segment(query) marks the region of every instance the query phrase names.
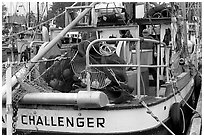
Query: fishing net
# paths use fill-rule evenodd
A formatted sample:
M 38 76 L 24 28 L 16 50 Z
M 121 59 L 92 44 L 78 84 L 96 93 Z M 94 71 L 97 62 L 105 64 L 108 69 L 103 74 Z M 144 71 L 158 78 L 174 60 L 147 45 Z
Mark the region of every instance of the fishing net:
M 76 50 L 71 50 L 71 53 L 67 53 L 61 56 L 51 56 L 46 60 L 40 60 L 37 62 L 27 62 L 30 63 L 36 63 L 32 69 L 27 69 L 27 63 L 20 63 L 22 64 L 17 66 L 26 68 L 25 76 L 21 79 L 16 76 L 18 81 L 20 85 L 17 90 L 13 94 L 15 102 L 17 102 L 26 94 L 32 92 L 60 92 L 67 93 L 86 88 L 88 84 L 90 84 L 91 89 L 96 89 L 102 91 L 108 90 L 112 87 L 117 87 L 117 91 L 121 92 L 126 91 L 131 94 L 132 89 L 128 88 L 127 83 L 126 85 L 127 79 L 127 75 L 125 71 L 125 68 L 121 67 L 92 67 L 86 70 L 86 59 L 84 55 L 82 57 L 79 53 L 79 48 L 78 50 L 74 49 Z M 97 53 L 91 52 L 90 56 L 90 64 L 123 64 L 126 62 L 120 58 L 113 52 L 110 54 L 104 54 L 107 56 L 98 55 Z M 90 83 L 87 82 L 87 76 L 88 72 L 90 75 Z M 121 81 L 122 83 L 127 86 L 121 86 Z M 115 95 L 114 90 L 115 89 L 111 88 L 111 89 Z M 101 48 L 107 47 L 107 45 Z M 88 42 L 84 44 L 89 44 Z M 99 48 L 100 52 L 100 46 Z
M 16 64 L 12 64 L 12 76 L 14 76 L 16 77 L 19 84 L 14 86 L 12 92 L 12 101 L 13 115 L 12 120 L 13 118 L 12 128 L 13 126 L 13 131 L 14 135 L 16 131 L 16 126 L 18 118 L 18 109 L 19 101 L 28 93 L 47 92 L 60 92 L 55 90 L 54 90 L 50 87 L 48 85 L 41 76 L 40 78 L 39 67 L 39 63 L 36 63 L 32 70 L 26 70 L 28 74 L 25 77 L 21 78 L 20 78 L 15 74 L 19 71 L 23 69 L 26 69 L 26 63 L 19 63 L 21 64 L 14 63 Z M 6 76 L 5 74 L 8 64 L 4 66 L 3 65 L 2 77 L 3 75 L 2 83 L 6 83 Z M 37 78 L 38 76 L 38 80 L 34 80 L 35 79 Z M 33 79 L 34 81 L 32 81 Z
M 46 60 L 40 60 L 37 62 L 30 62 L 17 64 L 13 65 L 12 70 L 12 76 L 16 76 L 18 83 L 13 89 L 12 94 L 12 103 L 14 111 L 13 112 L 13 128 L 15 131 L 15 126 L 17 119 L 18 104 L 21 99 L 28 93 L 46 92 L 53 92 L 57 93 L 64 92 L 66 93 L 78 91 L 87 87 L 88 84 L 90 84 L 91 89 L 99 90 L 107 94 L 108 98 L 115 103 L 121 103 L 127 101 L 133 97 L 129 95 L 132 91 L 117 82 L 126 82 L 125 74 L 122 67 L 118 68 L 114 67 L 110 68 L 102 67 L 104 68 L 96 68 L 92 67 L 87 70 L 85 69 L 86 63 L 86 58 L 79 56 L 78 51 L 75 51 L 71 54 L 65 54 L 61 56 L 51 56 Z M 108 63 L 113 64 L 118 64 L 123 63 L 116 54 L 112 54 L 102 58 L 102 56 L 90 56 L 90 64 L 104 64 Z M 16 75 L 16 72 L 20 72 L 22 68 L 26 70 L 25 75 L 20 77 Z M 26 66 L 30 63 L 36 64 L 30 69 Z M 87 83 L 87 76 L 88 72 L 90 75 L 90 83 Z M 113 84 L 115 80 L 117 84 Z M 2 76 L 5 77 L 5 75 Z
M 77 52 L 74 52 L 71 57 L 66 54 L 63 56 L 52 56 L 47 60 L 37 62 L 31 70 L 27 70 L 27 64 L 25 63 L 21 63 L 21 65 L 13 65 L 13 66 L 12 75 L 14 76 L 16 72 L 22 68 L 26 69 L 26 74 L 23 78 L 16 77 L 19 84 L 18 88 L 13 92 L 13 102 L 18 103 L 19 101 L 25 94 L 33 92 L 63 92 L 67 93 L 71 92 L 76 89 L 73 85 L 77 85 L 78 87 L 77 88 L 85 88 L 88 84 L 86 79 L 87 73 L 85 69 L 84 63 L 80 64 L 85 61 L 83 59 L 75 60 L 74 59 L 76 56 Z M 89 70 L 90 78 L 90 82 L 91 88 L 98 89 L 102 89 L 104 88 L 111 83 L 111 81 L 104 72 L 96 68 L 92 68 Z
M 90 75 L 90 87 L 96 89 L 102 89 L 104 88 L 111 83 L 111 81 L 104 72 L 101 71 L 95 68 L 93 68 L 88 72 Z M 81 79 L 83 83 L 87 85 L 88 84 L 87 81 L 87 73 L 85 70 L 81 72 L 81 74 L 80 79 Z
M 76 77 L 77 76 L 82 83 L 86 85 L 88 84 L 87 81 L 87 73 L 91 74 L 90 75 L 90 87 L 96 89 L 102 89 L 111 83 L 111 81 L 106 74 L 102 71 L 96 68 L 92 67 L 87 71 L 85 69 L 85 58 L 76 57 L 72 63 L 71 62 L 72 69 Z

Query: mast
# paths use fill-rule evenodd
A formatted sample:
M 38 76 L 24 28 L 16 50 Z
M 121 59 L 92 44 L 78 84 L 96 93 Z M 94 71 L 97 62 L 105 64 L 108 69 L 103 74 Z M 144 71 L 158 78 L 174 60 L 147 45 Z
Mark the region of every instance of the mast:
M 39 13 L 39 2 L 37 2 L 37 23 L 38 25 L 40 21 L 39 16 L 40 16 Z
M 184 39 L 183 43 L 184 57 L 187 57 L 188 56 L 188 52 L 187 47 L 188 47 L 187 36 L 187 25 L 186 10 L 186 2 L 181 2 L 181 6 L 183 17 L 183 39 Z
M 29 1 L 28 6 L 29 11 L 28 14 L 28 27 L 30 27 L 30 3 Z
M 48 18 L 48 2 L 46 2 L 46 10 L 47 20 Z

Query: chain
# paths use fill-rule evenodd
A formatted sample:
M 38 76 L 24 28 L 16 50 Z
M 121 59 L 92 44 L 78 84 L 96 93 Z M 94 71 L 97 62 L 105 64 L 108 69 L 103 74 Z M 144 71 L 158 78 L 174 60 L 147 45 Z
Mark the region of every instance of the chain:
M 17 113 L 18 115 L 18 103 L 22 97 L 26 94 L 26 91 L 20 87 L 22 86 L 20 85 L 18 85 L 14 90 L 12 94 L 12 100 L 13 114 L 12 120 L 13 120 L 12 126 L 13 128 L 13 133 L 17 132 L 16 131 L 16 128 L 18 117 Z
M 16 72 L 18 72 L 22 66 L 22 64 L 25 65 L 25 63 L 20 63 L 20 66 L 19 64 L 14 67 L 12 67 L 13 69 L 12 68 L 13 75 L 15 75 L 17 80 L 19 83 L 19 85 L 15 87 L 15 88 L 12 93 L 12 101 L 13 115 L 12 119 L 13 121 L 12 125 L 13 129 L 13 133 L 17 132 L 16 131 L 16 127 L 18 118 L 18 103 L 27 93 L 36 92 L 60 92 L 55 90 L 54 90 L 50 87 L 48 85 L 43 79 L 41 74 L 39 77 L 35 78 L 36 81 L 29 81 L 27 78 L 28 75 L 31 74 L 31 77 L 34 78 L 35 76 L 34 71 L 38 71 L 39 72 L 39 70 L 37 70 L 36 66 L 29 70 L 28 71 L 27 75 L 21 79 L 20 79 L 16 76 Z M 50 68 L 55 64 L 54 62 L 53 64 Z M 4 67 L 7 68 L 6 64 Z M 44 71 L 47 72 L 48 70 Z M 37 64 L 39 63 L 34 64 L 36 65 Z M 37 78 L 38 80 L 38 81 L 36 80 Z M 61 59 L 63 59 L 62 57 Z
M 17 132 L 16 131 L 16 127 L 18 118 L 18 103 L 27 93 L 40 92 L 60 92 L 55 90 L 54 90 L 46 84 L 44 80 L 41 77 L 38 82 L 28 81 L 27 79 L 23 81 L 20 79 L 15 75 L 19 83 L 19 84 L 14 90 L 12 93 L 12 99 L 13 115 L 13 121 L 12 125 L 13 129 L 13 133 Z

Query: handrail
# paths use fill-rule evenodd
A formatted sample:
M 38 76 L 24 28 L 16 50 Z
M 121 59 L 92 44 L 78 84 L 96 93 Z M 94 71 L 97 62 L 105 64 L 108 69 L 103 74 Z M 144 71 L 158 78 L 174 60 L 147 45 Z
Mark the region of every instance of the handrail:
M 86 50 L 86 64 L 87 82 L 87 91 L 91 91 L 90 88 L 90 72 L 89 74 L 90 67 L 108 67 L 106 66 L 113 67 L 137 67 L 137 85 L 137 89 L 138 93 L 136 94 L 140 95 L 140 68 L 143 67 L 154 67 L 158 68 L 163 67 L 167 67 L 168 65 L 167 63 L 164 65 L 140 65 L 140 41 L 147 41 L 152 42 L 158 44 L 157 48 L 161 47 L 161 45 L 164 45 L 166 48 L 166 44 L 162 42 L 155 40 L 151 39 L 135 38 L 107 38 L 103 39 L 97 39 L 91 42 L 88 46 Z M 98 65 L 94 64 L 90 64 L 89 56 L 89 52 L 91 48 L 92 45 L 98 42 L 102 42 L 104 41 L 133 41 L 137 42 L 136 50 L 137 54 L 137 65 L 131 65 L 123 64 L 119 65 L 113 64 L 100 64 Z M 157 79 L 159 76 L 158 69 L 157 70 Z M 157 59 L 160 55 L 158 52 L 157 57 Z M 158 64 L 158 60 L 157 63 Z
M 93 6 L 74 6 L 76 7 L 70 6 L 72 7 L 66 7 L 65 10 L 76 9 L 91 8 L 95 7 Z
M 138 67 L 139 65 L 127 64 L 123 64 L 122 66 L 118 64 L 97 64 L 99 65 L 95 64 L 91 64 L 88 66 L 93 67 Z M 140 67 L 143 68 L 149 67 L 150 68 L 157 68 L 162 67 L 166 67 L 169 65 L 140 65 Z

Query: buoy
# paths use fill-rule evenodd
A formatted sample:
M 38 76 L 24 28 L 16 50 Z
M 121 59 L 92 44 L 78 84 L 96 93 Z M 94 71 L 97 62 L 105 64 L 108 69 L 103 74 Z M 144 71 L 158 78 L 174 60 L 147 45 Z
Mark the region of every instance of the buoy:
M 180 105 L 180 103 L 175 103 L 171 106 L 170 111 L 170 116 L 172 123 L 173 132 L 176 134 L 182 134 L 184 126 L 184 122 L 186 121 L 183 121 L 181 110 L 182 109 Z

